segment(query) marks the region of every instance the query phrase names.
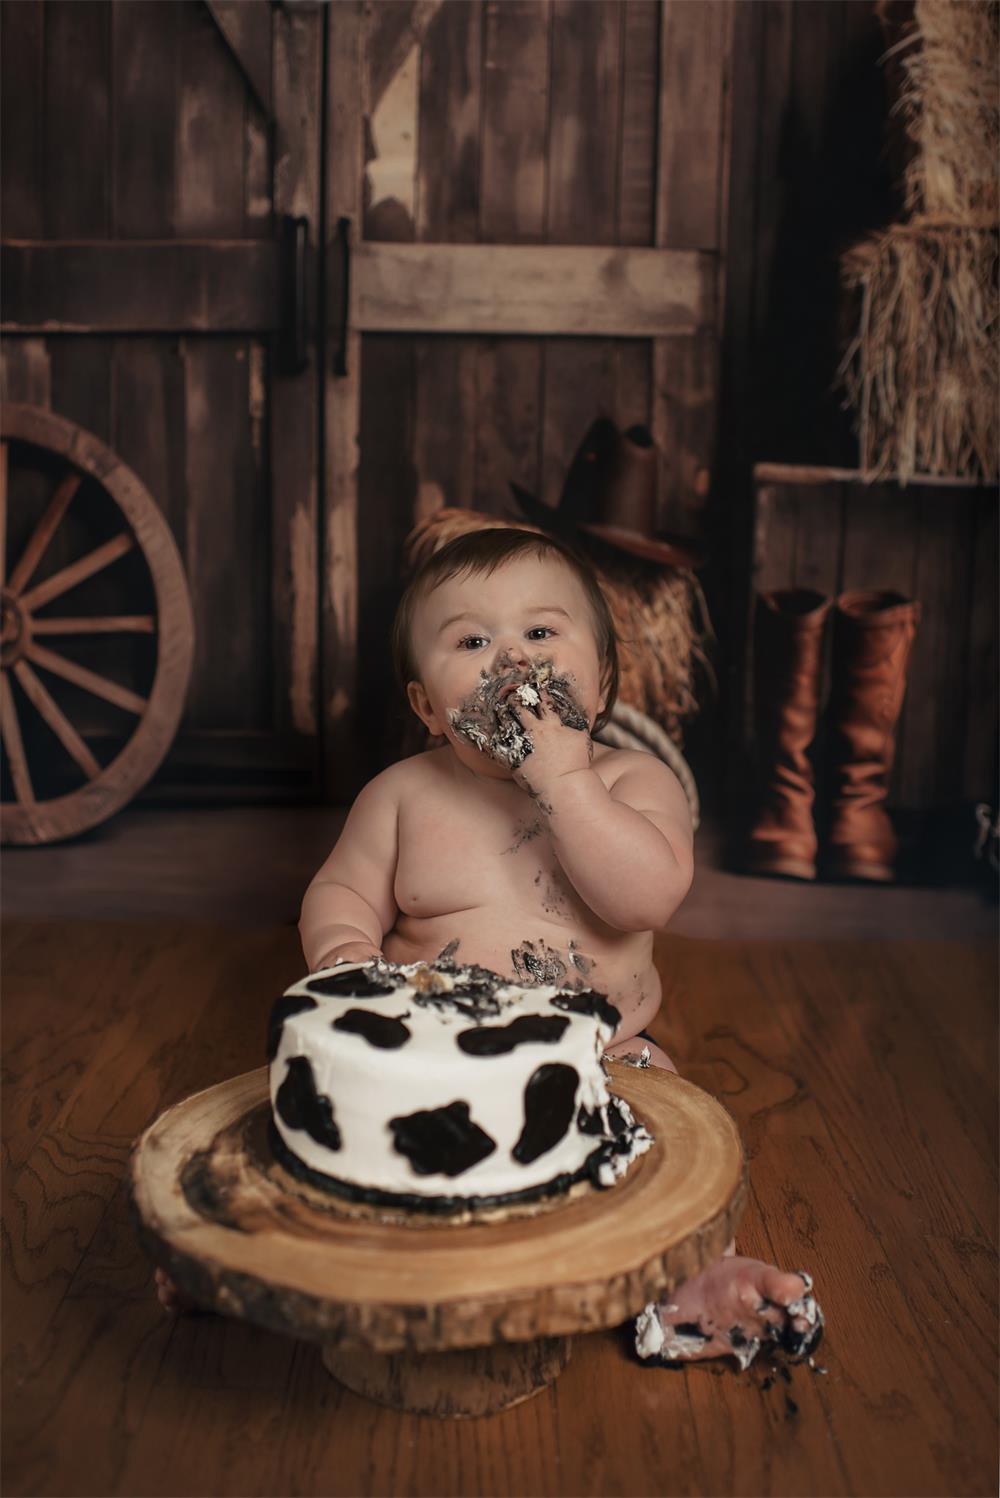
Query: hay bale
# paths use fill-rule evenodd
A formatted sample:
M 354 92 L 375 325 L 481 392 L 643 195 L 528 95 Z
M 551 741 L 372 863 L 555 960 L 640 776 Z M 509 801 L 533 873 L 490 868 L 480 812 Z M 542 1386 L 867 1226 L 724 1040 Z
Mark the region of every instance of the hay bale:
M 891 474 L 904 484 L 917 473 L 991 480 L 998 476 L 998 320 L 1000 316 L 997 287 L 998 153 L 1000 146 L 1000 93 L 997 70 L 1000 11 L 997 0 L 915 0 L 912 22 L 884 59 L 897 70 L 899 95 L 892 113 L 904 116 L 912 150 L 903 175 L 906 207 L 912 218 L 856 244 L 841 257 L 842 282 L 856 298 L 856 331 L 838 372 L 857 417 L 861 467 L 869 480 Z M 895 7 L 880 0 L 879 14 L 890 32 L 896 24 Z
M 623 554 L 582 533 L 578 549 L 593 568 L 612 613 L 619 642 L 620 683 L 618 700 L 647 715 L 660 725 L 679 748 L 683 743 L 683 723 L 698 711 L 694 687 L 695 670 L 699 663 L 714 682 L 714 678 L 703 644 L 713 635 L 702 590 L 693 573 L 659 566 Z M 509 526 L 545 534 L 530 522 L 511 521 L 472 510 L 443 507 L 418 522 L 405 542 L 405 563 L 409 574 L 455 536 L 488 526 Z
M 997 232 L 917 219 L 913 223 L 897 224 L 850 249 L 840 260 L 845 285 L 860 296 L 858 325 L 839 372 L 857 416 L 861 466 L 869 480 L 892 473 L 904 485 L 915 473 L 991 479 L 998 477 L 998 402 L 1000 395 L 1000 361 L 998 357 Z
M 905 206 L 909 214 L 960 220 L 970 226 L 994 226 L 998 217 L 997 159 L 1000 148 L 1000 92 L 997 68 L 1000 8 L 994 0 L 915 0 L 912 27 L 892 50 L 901 64 L 902 80 L 894 111 L 902 113 L 915 148 L 904 173 Z

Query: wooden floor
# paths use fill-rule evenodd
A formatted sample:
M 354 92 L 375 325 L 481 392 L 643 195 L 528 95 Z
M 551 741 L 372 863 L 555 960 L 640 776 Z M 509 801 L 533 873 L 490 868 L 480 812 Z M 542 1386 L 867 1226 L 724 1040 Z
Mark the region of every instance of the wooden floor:
M 818 1373 L 798 1366 L 789 1385 L 757 1364 L 742 1375 L 726 1362 L 673 1371 L 638 1366 L 615 1331 L 579 1337 L 567 1371 L 537 1398 L 489 1420 L 447 1423 L 397 1414 L 354 1397 L 326 1374 L 316 1349 L 221 1317 L 164 1317 L 128 1216 L 123 1176 L 132 1139 L 166 1106 L 193 1091 L 262 1064 L 267 1007 L 302 965 L 291 925 L 10 918 L 4 937 L 4 1369 L 3 1490 L 6 1495 L 483 1494 L 979 1495 L 996 1493 L 996 992 L 994 944 L 968 941 L 712 940 L 666 935 L 657 950 L 668 1000 L 653 1030 L 685 1075 L 722 1099 L 740 1125 L 750 1161 L 751 1198 L 738 1249 L 811 1271 L 828 1323 Z

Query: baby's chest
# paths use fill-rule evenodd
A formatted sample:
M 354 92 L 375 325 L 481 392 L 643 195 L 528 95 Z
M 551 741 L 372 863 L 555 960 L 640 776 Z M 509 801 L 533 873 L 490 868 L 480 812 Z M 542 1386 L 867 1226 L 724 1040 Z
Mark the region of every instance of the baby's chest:
M 400 817 L 395 896 L 399 909 L 411 916 L 435 916 L 504 902 L 541 904 L 559 873 L 544 817 L 528 805 L 523 812 L 501 812 L 494 808 L 477 808 L 473 815 L 468 808 L 442 799 L 409 809 Z

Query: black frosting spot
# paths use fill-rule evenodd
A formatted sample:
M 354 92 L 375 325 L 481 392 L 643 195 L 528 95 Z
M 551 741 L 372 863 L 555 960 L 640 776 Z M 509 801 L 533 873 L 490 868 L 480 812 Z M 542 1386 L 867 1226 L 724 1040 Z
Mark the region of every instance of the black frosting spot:
M 569 1019 L 536 1015 L 522 1015 L 505 1026 L 485 1026 L 461 1032 L 457 1037 L 457 1044 L 463 1052 L 476 1056 L 492 1056 L 509 1053 L 518 1045 L 532 1043 L 557 1043 L 569 1024 Z
M 305 1056 L 297 1056 L 289 1059 L 286 1077 L 278 1089 L 275 1100 L 276 1111 L 288 1128 L 305 1130 L 316 1142 L 331 1150 L 340 1150 L 341 1136 L 333 1115 L 333 1105 L 329 1098 L 317 1093 L 311 1064 Z
M 280 1045 L 284 1021 L 298 1013 L 318 1008 L 316 1000 L 305 995 L 286 995 L 277 999 L 273 1005 L 269 1017 L 267 1039 L 267 1057 L 269 1061 L 274 1060 Z
M 358 1008 L 352 1008 L 332 1022 L 331 1028 L 360 1036 L 376 1049 L 399 1049 L 411 1039 L 411 1031 L 401 1018 L 380 1015 Z
M 307 982 L 310 991 L 327 997 L 368 998 L 395 993 L 399 984 L 376 976 L 362 967 L 345 971 L 334 971 L 320 977 L 310 977 Z
M 551 1149 L 564 1137 L 572 1121 L 579 1076 L 575 1068 L 561 1063 L 543 1064 L 532 1075 L 525 1088 L 524 1101 L 525 1122 L 520 1136 L 512 1151 L 512 1156 L 518 1163 L 529 1164 Z
M 581 1104 L 577 1116 L 577 1125 L 580 1132 L 589 1135 L 604 1135 L 605 1129 L 600 1108 L 589 1109 Z
M 406 1116 L 391 1118 L 388 1123 L 393 1132 L 395 1150 L 407 1158 L 414 1172 L 419 1175 L 442 1174 L 452 1177 L 459 1175 L 490 1155 L 496 1148 L 495 1141 L 470 1118 L 469 1103 L 456 1100 L 446 1107 L 430 1110 L 422 1110 Z
M 572 1013 L 596 1017 L 616 1029 L 621 1019 L 621 1012 L 608 1000 L 607 996 L 593 990 L 586 989 L 573 993 L 561 993 L 554 996 L 550 1001 L 553 1006 Z
M 588 1109 L 581 1104 L 577 1116 L 577 1126 L 581 1133 L 593 1135 L 603 1135 L 609 1131 L 614 1136 L 619 1136 L 628 1129 L 629 1125 L 617 1099 L 611 1097 L 605 1108 Z

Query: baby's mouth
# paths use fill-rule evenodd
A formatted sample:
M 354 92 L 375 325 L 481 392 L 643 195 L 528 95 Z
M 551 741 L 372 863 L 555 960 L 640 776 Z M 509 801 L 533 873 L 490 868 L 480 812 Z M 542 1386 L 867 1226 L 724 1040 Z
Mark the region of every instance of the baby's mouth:
M 569 677 L 558 673 L 551 658 L 534 661 L 527 667 L 516 665 L 508 656 L 499 658 L 493 675 L 484 671 L 476 691 L 448 713 L 449 721 L 456 734 L 463 736 L 491 758 L 514 769 L 518 769 L 534 748 L 530 735 L 525 729 L 521 715 L 541 717 L 541 696 L 543 689 L 551 706 L 566 726 L 586 732 L 590 725 L 577 700 Z

